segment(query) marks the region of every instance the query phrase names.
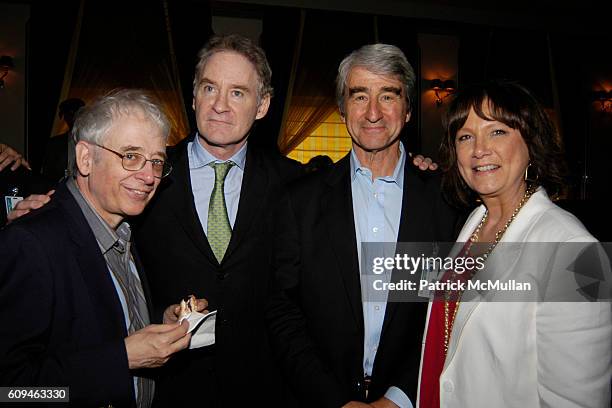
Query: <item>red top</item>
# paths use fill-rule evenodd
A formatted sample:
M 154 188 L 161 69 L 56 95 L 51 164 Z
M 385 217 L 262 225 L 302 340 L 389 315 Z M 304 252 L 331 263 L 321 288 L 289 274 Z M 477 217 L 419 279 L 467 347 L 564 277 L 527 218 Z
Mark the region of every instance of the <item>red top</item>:
M 431 309 L 426 337 L 421 376 L 420 393 L 420 408 L 440 408 L 440 388 L 439 381 L 445 362 L 446 355 L 444 350 L 445 314 L 444 308 L 446 291 L 436 291 Z M 444 275 L 440 282 L 462 281 L 466 281 L 470 279 L 472 274 L 470 270 L 460 274 L 454 274 L 449 270 Z M 452 329 L 454 322 L 453 316 L 458 303 L 452 300 L 448 302 L 449 332 L 452 336 Z M 458 299 L 459 292 L 454 291 L 450 295 L 451 299 Z M 469 242 L 467 242 L 461 252 L 464 254 L 468 247 Z
M 435 300 L 432 305 L 427 334 L 423 359 L 420 390 L 420 408 L 440 408 L 439 379 L 444 366 L 446 356 L 444 350 L 444 300 Z M 451 301 L 449 304 L 449 315 L 451 319 L 457 304 Z M 452 322 L 449 328 L 452 329 Z

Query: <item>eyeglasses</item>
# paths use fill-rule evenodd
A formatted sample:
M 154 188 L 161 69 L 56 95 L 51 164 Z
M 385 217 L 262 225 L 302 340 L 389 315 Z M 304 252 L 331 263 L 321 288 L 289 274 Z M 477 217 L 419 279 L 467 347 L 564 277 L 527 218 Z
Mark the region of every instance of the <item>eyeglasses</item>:
M 125 170 L 132 171 L 137 171 L 143 169 L 147 162 L 151 162 L 153 171 L 155 177 L 160 178 L 166 177 L 172 171 L 172 166 L 164 160 L 160 159 L 147 159 L 144 155 L 134 152 L 130 152 L 123 154 L 98 144 L 93 144 L 116 155 L 122 159 L 122 166 Z

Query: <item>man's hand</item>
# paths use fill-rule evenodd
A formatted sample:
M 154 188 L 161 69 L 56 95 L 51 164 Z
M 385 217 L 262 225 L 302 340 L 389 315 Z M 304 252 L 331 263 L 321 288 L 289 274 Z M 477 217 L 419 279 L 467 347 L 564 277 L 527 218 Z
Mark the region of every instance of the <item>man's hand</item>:
M 11 170 L 14 171 L 22 165 L 31 171 L 31 166 L 23 157 L 23 156 L 11 147 L 5 144 L 0 143 L 0 171 L 12 163 Z
M 165 310 L 163 314 L 163 323 L 166 324 L 177 323 L 180 311 L 180 307 L 177 303 L 172 305 L 168 306 Z M 198 312 L 207 313 L 206 309 L 208 305 L 207 299 L 201 298 L 203 299 L 196 299 L 196 311 Z
M 30 212 L 32 210 L 37 209 L 48 203 L 51 199 L 51 195 L 56 191 L 51 189 L 49 192 L 43 195 L 39 194 L 34 194 L 27 197 L 23 200 L 18 203 L 12 211 L 8 213 L 7 218 L 7 224 Z
M 418 167 L 419 169 L 424 171 L 429 169 L 429 170 L 433 171 L 437 169 L 438 169 L 438 164 L 432 161 L 432 159 L 428 157 L 426 158 L 423 156 L 419 154 L 419 155 L 414 156 L 412 161 L 414 165 Z
M 188 347 L 192 335 L 187 333 L 189 323 L 178 324 L 174 324 L 150 325 L 133 333 L 124 339 L 130 369 L 149 368 L 159 367 L 166 363 L 173 354 Z

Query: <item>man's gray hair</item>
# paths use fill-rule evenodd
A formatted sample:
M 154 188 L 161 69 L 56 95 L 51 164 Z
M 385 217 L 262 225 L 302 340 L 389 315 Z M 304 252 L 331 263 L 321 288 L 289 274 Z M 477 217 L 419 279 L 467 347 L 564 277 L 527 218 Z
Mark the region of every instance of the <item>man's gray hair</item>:
M 198 62 L 195 69 L 195 73 L 193 83 L 193 95 L 195 96 L 202 71 L 203 71 L 209 59 L 216 53 L 225 51 L 228 52 L 233 52 L 243 56 L 252 63 L 257 73 L 258 79 L 257 100 L 259 105 L 265 96 L 273 97 L 273 88 L 271 84 L 271 80 L 272 72 L 264 51 L 249 39 L 237 34 L 230 34 L 228 35 L 213 36 L 198 53 Z
M 341 114 L 345 116 L 345 108 L 344 104 L 347 93 L 347 79 L 350 72 L 353 68 L 360 67 L 379 75 L 387 75 L 396 77 L 401 81 L 404 86 L 404 90 L 409 113 L 412 107 L 411 99 L 415 89 L 416 76 L 412 67 L 401 50 L 397 47 L 393 45 L 379 43 L 375 44 L 366 45 L 354 51 L 342 60 L 339 66 L 336 81 L 336 96 L 339 109 Z
M 168 140 L 170 125 L 167 117 L 154 97 L 146 91 L 137 89 L 117 89 L 97 99 L 92 103 L 80 109 L 71 132 L 71 138 L 75 145 L 80 141 L 103 145 L 109 131 L 117 118 L 137 112 L 141 113 L 159 128 L 165 144 Z M 73 175 L 77 174 L 76 163 L 68 163 Z

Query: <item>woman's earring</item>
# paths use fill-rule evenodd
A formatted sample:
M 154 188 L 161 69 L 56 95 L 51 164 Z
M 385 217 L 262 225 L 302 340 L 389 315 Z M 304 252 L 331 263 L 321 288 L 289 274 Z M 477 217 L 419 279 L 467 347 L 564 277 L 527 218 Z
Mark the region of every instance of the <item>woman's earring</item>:
M 528 179 L 528 172 L 530 165 L 531 167 L 531 162 L 529 162 L 527 168 L 526 166 L 524 177 L 524 181 L 527 181 Z
M 529 162 L 527 167 L 525 171 L 524 180 L 527 181 L 537 182 L 539 177 L 537 170 L 536 169 L 536 174 L 535 179 L 530 179 L 528 173 L 529 173 L 529 169 L 532 165 L 531 166 L 531 162 Z

